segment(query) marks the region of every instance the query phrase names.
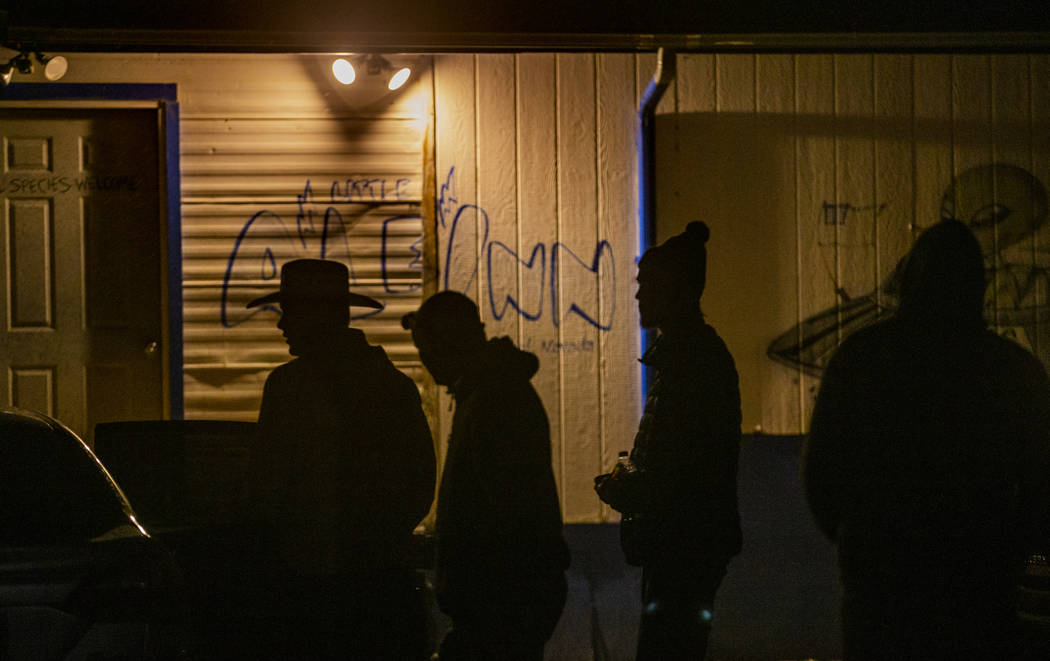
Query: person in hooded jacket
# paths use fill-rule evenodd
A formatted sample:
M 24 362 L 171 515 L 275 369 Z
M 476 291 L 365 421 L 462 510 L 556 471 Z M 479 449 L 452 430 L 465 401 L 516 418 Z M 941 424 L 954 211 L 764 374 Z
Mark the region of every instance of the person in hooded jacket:
M 425 605 L 414 565 L 413 530 L 428 512 L 433 500 L 436 470 L 432 438 L 415 383 L 393 366 L 382 347 L 369 345 L 361 330 L 348 327 L 350 306 L 383 308 L 377 300 L 349 291 L 347 266 L 335 261 L 305 259 L 288 262 L 281 269 L 280 290 L 252 301 L 248 307 L 279 303 L 281 316 L 278 324 L 295 359 L 274 369 L 266 380 L 247 480 L 247 496 L 264 535 L 257 550 L 262 591 L 257 604 L 266 613 L 255 632 L 253 658 L 401 660 L 427 658 Z
M 452 627 L 440 644 L 441 661 L 542 660 L 545 643 L 552 634 L 564 606 L 567 591 L 565 573 L 570 557 L 563 537 L 559 501 L 552 469 L 548 419 L 541 401 L 530 380 L 540 367 L 536 355 L 517 349 L 508 337 L 486 340 L 476 304 L 461 293 L 445 291 L 428 298 L 418 310 L 403 317 L 403 327 L 410 328 L 422 362 L 437 383 L 448 387 L 456 403 L 438 496 L 435 530 L 436 595 L 440 608 L 452 619 Z
M 694 221 L 681 233 L 646 251 L 639 262 L 637 297 L 642 327 L 661 331 L 659 337 L 640 359 L 654 374 L 630 456 L 636 471 L 596 477 L 595 489 L 602 500 L 621 513 L 621 543 L 628 563 L 642 566 L 642 610 L 636 660 L 660 661 L 704 659 L 713 618 L 715 594 L 725 576 L 729 560 L 741 551 L 742 539 L 737 500 L 737 472 L 741 434 L 741 411 L 738 377 L 732 356 L 714 328 L 705 323 L 699 302 L 706 283 L 706 245 L 710 232 L 705 223 Z
M 1048 513 L 1047 473 L 1050 466 L 1050 387 L 1042 365 L 1028 351 L 988 330 L 983 318 L 985 275 L 981 249 L 968 226 L 948 219 L 922 232 L 903 267 L 899 309 L 892 317 L 851 334 L 833 356 L 824 374 L 803 453 L 803 480 L 806 497 L 819 528 L 837 545 L 843 591 L 844 658 L 850 661 L 884 659 L 1016 659 L 1022 649 L 1015 590 L 1028 551 L 1046 549 Z

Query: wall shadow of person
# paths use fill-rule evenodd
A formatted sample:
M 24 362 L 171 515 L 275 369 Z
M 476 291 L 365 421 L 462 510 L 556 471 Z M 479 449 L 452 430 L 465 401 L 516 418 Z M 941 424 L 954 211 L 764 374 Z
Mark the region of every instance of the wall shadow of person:
M 803 454 L 803 480 L 806 497 L 818 526 L 837 546 L 843 590 L 843 636 L 845 659 L 1017 659 L 1022 649 L 1015 591 L 1029 550 L 1046 548 L 1048 509 L 1046 477 L 1050 462 L 1050 386 L 1041 363 L 1029 352 L 989 330 L 984 319 L 985 268 L 980 244 L 965 223 L 947 219 L 921 233 L 901 271 L 900 306 L 889 318 L 849 335 L 826 367 Z

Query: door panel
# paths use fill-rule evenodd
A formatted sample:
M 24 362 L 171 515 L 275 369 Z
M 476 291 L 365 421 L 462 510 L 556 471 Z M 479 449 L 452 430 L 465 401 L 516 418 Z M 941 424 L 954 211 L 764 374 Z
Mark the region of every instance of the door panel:
M 48 109 L 0 109 L 0 133 L 3 139 L 3 172 L 0 181 L 0 211 L 4 234 L 0 254 L 4 284 L 0 291 L 0 402 L 34 409 L 56 416 L 89 441 L 95 422 L 133 419 L 155 419 L 163 416 L 163 362 L 167 347 L 160 347 L 165 299 L 160 282 L 165 264 L 161 250 L 160 190 L 157 110 L 153 109 Z

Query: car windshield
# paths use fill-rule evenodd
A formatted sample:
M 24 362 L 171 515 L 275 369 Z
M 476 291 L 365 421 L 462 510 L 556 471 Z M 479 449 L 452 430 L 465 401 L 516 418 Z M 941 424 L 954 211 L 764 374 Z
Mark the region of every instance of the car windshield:
M 0 542 L 7 545 L 87 541 L 128 522 L 120 499 L 101 468 L 76 439 L 64 431 L 38 426 L 0 425 Z

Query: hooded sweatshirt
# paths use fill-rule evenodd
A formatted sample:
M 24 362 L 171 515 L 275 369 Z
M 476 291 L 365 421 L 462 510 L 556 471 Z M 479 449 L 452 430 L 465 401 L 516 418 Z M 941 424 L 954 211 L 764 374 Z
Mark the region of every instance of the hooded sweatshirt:
M 451 388 L 456 404 L 438 498 L 436 566 L 439 599 L 446 612 L 454 613 L 459 605 L 486 603 L 488 595 L 519 589 L 528 591 L 530 578 L 562 572 L 568 565 L 568 551 L 562 537 L 562 521 L 552 468 L 548 420 L 541 401 L 530 381 L 540 365 L 535 355 L 516 348 L 508 337 L 489 340 L 465 373 Z

